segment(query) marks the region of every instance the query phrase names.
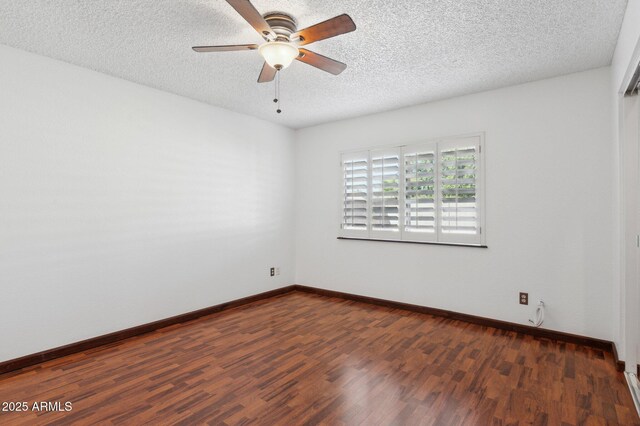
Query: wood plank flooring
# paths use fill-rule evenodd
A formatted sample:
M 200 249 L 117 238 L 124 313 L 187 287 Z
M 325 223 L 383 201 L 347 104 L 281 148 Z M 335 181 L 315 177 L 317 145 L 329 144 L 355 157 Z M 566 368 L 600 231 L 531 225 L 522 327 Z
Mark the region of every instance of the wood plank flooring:
M 0 412 L 0 425 L 72 424 L 77 425 L 112 424 L 161 424 L 366 425 L 509 425 L 513 424 L 558 425 L 640 425 L 622 374 L 616 371 L 611 353 L 431 316 L 298 292 L 294 292 L 170 327 L 114 345 L 66 357 L 0 377 L 0 402 L 28 402 L 29 412 Z M 72 411 L 31 411 L 32 404 L 42 401 L 72 402 Z

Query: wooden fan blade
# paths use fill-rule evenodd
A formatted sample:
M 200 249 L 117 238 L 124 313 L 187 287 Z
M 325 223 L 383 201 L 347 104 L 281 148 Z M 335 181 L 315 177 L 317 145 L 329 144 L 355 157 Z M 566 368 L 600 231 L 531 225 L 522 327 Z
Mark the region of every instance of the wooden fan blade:
M 339 74 L 347 68 L 347 65 L 341 62 L 332 59 L 314 52 L 310 51 L 306 49 L 299 49 L 300 55 L 296 59 L 299 61 L 306 63 L 322 70 L 330 73 L 335 75 Z
M 270 66 L 265 62 L 262 69 L 258 79 L 258 83 L 261 83 L 273 81 L 276 75 L 276 69 L 275 69 Z
M 300 46 L 312 43 L 317 41 L 327 39 L 339 35 L 354 31 L 357 27 L 349 15 L 343 14 L 299 31 L 290 36 L 294 39 L 300 36 L 300 42 L 298 43 Z
M 266 39 L 271 40 L 276 40 L 276 35 L 263 17 L 255 8 L 249 0 L 225 0 L 258 32 Z
M 230 45 L 208 46 L 197 46 L 191 48 L 197 52 L 214 52 L 231 51 L 254 50 L 258 48 L 258 44 L 244 44 L 240 45 Z

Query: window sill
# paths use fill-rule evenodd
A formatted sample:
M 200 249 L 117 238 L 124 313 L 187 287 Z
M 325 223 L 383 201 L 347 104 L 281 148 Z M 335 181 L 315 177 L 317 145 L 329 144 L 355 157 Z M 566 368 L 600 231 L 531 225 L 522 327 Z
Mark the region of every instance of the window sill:
M 342 240 L 370 241 L 381 242 L 401 243 L 412 244 L 432 245 L 449 246 L 471 247 L 474 248 L 488 248 L 488 246 L 479 244 L 457 243 L 431 242 L 421 241 L 395 240 L 378 239 L 366 238 L 343 237 L 337 237 L 337 239 Z

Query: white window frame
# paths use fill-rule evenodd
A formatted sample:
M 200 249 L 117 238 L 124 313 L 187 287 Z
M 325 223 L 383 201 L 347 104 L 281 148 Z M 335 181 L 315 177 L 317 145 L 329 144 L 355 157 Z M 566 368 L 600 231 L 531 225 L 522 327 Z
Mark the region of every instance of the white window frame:
M 340 218 L 339 237 L 344 238 L 351 238 L 390 241 L 419 242 L 436 244 L 457 245 L 486 246 L 485 203 L 486 192 L 485 183 L 485 165 L 486 149 L 485 136 L 483 132 L 427 140 L 423 142 L 399 145 L 389 145 L 341 152 L 340 169 L 343 174 L 343 162 L 352 159 L 366 156 L 368 163 L 367 214 L 367 228 L 361 230 L 343 229 L 342 225 L 343 219 L 344 198 L 342 194 L 344 190 L 344 175 L 340 180 Z M 465 145 L 474 146 L 476 150 L 477 156 L 475 176 L 478 234 L 467 234 L 445 233 L 441 231 L 441 222 L 440 163 L 440 152 L 445 149 L 453 147 L 460 147 Z M 405 175 L 405 153 L 417 150 L 433 151 L 435 155 L 435 183 L 434 187 L 435 227 L 435 232 L 431 233 L 410 232 L 405 230 L 405 190 L 406 186 Z M 378 230 L 372 230 L 371 223 L 371 217 L 373 212 L 372 199 L 372 153 L 398 153 L 400 162 L 399 227 L 398 231 Z

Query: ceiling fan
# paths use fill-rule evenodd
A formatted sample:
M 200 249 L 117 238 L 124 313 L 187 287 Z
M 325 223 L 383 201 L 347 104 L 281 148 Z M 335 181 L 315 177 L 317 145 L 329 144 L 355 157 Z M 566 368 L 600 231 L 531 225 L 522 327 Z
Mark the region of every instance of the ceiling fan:
M 213 46 L 196 46 L 192 49 L 197 52 L 213 52 L 257 50 L 265 60 L 263 67 L 258 78 L 258 83 L 271 82 L 276 76 L 277 72 L 289 66 L 295 59 L 335 75 L 339 74 L 346 69 L 346 64 L 300 47 L 322 40 L 350 32 L 356 29 L 354 22 L 346 13 L 301 30 L 297 30 L 297 22 L 291 15 L 280 12 L 273 12 L 261 15 L 249 0 L 225 0 L 266 40 L 262 45 L 252 44 L 227 45 Z

